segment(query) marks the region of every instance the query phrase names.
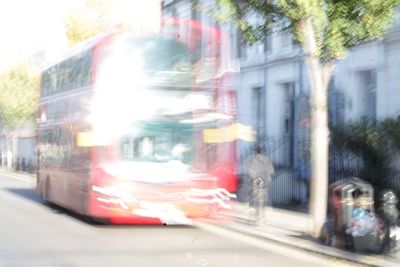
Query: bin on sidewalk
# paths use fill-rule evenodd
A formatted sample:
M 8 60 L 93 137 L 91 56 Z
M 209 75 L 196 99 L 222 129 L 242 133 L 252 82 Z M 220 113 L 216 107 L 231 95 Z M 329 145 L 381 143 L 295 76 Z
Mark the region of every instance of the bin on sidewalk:
M 382 251 L 383 239 L 383 234 L 381 234 L 377 231 L 375 231 L 366 234 L 362 236 L 357 236 L 353 237 L 353 246 L 355 251 L 360 252 L 371 252 L 378 253 Z
M 372 213 L 374 210 L 374 202 L 373 197 L 374 191 L 372 186 L 368 183 L 358 178 L 352 177 L 346 179 L 340 180 L 330 185 L 329 189 L 330 195 L 330 203 L 333 220 L 333 229 L 336 242 L 339 247 L 349 246 L 351 241 L 350 237 L 345 232 L 348 224 L 352 218 L 354 209 L 361 208 Z

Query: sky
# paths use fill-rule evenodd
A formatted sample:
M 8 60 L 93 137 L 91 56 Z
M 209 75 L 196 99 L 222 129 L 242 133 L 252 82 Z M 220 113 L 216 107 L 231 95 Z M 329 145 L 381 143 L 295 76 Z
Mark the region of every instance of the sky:
M 27 57 L 33 53 L 46 50 L 46 59 L 51 60 L 67 48 L 67 41 L 63 24 L 62 19 L 80 5 L 85 0 L 0 0 L 0 31 L 1 35 L 0 48 L 0 70 Z M 112 0 L 113 6 L 109 14 L 114 16 L 116 20 L 123 20 L 135 24 L 143 26 L 146 22 L 150 25 L 158 21 L 154 18 L 161 15 L 156 10 L 161 0 Z
M 83 0 L 0 0 L 0 31 L 1 35 L 0 50 L 0 69 L 5 67 L 27 56 L 36 50 L 45 49 L 50 53 L 56 53 L 60 50 L 65 48 L 66 42 L 65 31 L 62 24 L 62 18 Z

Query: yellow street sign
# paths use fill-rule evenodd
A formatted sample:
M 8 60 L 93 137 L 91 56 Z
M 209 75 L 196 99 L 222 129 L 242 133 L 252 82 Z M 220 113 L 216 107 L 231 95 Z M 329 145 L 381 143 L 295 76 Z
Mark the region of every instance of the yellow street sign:
M 203 129 L 203 141 L 206 143 L 216 143 L 231 142 L 238 139 L 249 142 L 254 142 L 254 132 L 251 126 L 244 125 L 239 123 L 236 123 L 229 126 L 220 128 L 212 129 Z
M 110 145 L 110 140 L 107 138 L 98 134 L 94 134 L 92 131 L 89 131 L 85 132 L 78 132 L 77 137 L 77 146 L 83 147 L 100 146 Z

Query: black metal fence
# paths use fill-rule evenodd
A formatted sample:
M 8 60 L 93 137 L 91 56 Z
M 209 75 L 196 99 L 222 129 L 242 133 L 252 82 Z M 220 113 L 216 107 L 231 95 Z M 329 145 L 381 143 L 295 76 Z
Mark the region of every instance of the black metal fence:
M 261 138 L 259 137 L 257 141 L 241 151 L 239 171 L 240 179 L 239 189 L 237 193 L 239 201 L 253 203 L 257 202 L 256 198 L 261 195 L 265 198 L 264 203 L 278 207 L 285 207 L 306 209 L 308 198 L 308 180 L 310 171 L 309 164 L 309 158 L 300 157 L 294 158 L 293 153 L 299 155 L 299 151 L 304 148 L 304 143 L 297 142 L 297 147 L 293 147 L 293 142 L 288 135 L 280 138 L 275 138 L 267 137 Z M 274 166 L 275 172 L 272 178 L 272 182 L 265 190 L 265 194 L 257 194 L 255 185 L 248 175 L 248 171 L 247 167 L 249 163 L 255 155 L 255 150 L 259 146 L 262 152 L 271 160 Z
M 394 191 L 400 196 L 400 170 L 393 168 L 389 165 L 384 168 L 375 168 L 370 166 L 366 166 L 361 156 L 354 155 L 354 153 L 344 150 L 336 150 L 333 148 L 330 153 L 330 158 L 329 181 L 331 183 L 346 177 L 358 177 L 370 183 L 374 189 L 375 204 L 379 206 L 379 195 L 382 190 L 389 189 Z
M 16 158 L 16 159 L 11 166 L 12 166 L 12 169 L 18 172 L 24 172 L 28 173 L 33 174 L 36 172 L 36 165 L 33 161 L 32 159 L 22 158 Z M 9 166 L 7 157 L 1 157 L 1 153 L 0 156 L 0 168 L 8 168 Z
M 14 166 L 16 171 L 20 171 L 30 173 L 32 174 L 36 172 L 36 164 L 33 163 L 32 159 L 21 158 L 17 158 Z
M 287 136 L 280 138 L 264 138 L 242 150 L 241 152 L 239 172 L 240 180 L 239 189 L 237 193 L 239 201 L 243 202 L 254 203 L 258 195 L 255 191 L 255 187 L 248 174 L 247 165 L 255 155 L 256 147 L 260 146 L 264 154 L 273 162 L 275 170 L 270 186 L 266 189 L 265 200 L 264 202 L 271 206 L 288 209 L 292 209 L 306 212 L 308 209 L 311 173 L 311 164 L 309 154 L 309 143 L 299 142 L 293 147 L 288 147 L 294 143 Z M 362 158 L 348 151 L 340 151 L 331 146 L 329 157 L 329 183 L 348 177 L 362 177 L 364 166 Z M 400 189 L 400 172 L 387 181 L 388 186 L 398 186 Z M 294 153 L 298 157 L 293 157 L 290 153 Z
M 2 168 L 19 172 L 23 172 L 33 174 L 36 172 L 36 139 L 33 135 L 33 137 L 18 137 L 17 142 L 16 150 L 13 151 L 10 139 L 4 137 L 0 137 L 0 168 Z
M 356 155 L 350 151 L 338 150 L 331 146 L 329 154 L 329 183 L 332 183 L 338 180 L 348 177 L 360 177 L 364 168 L 363 160 L 360 156 Z

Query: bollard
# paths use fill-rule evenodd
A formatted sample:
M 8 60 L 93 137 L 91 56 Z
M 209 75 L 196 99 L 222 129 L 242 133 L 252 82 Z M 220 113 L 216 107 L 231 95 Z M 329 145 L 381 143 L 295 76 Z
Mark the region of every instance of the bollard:
M 253 202 L 255 210 L 255 221 L 260 222 L 264 217 L 265 196 L 265 185 L 264 181 L 261 177 L 257 177 L 259 178 L 253 179 Z
M 21 170 L 24 171 L 26 170 L 25 159 L 24 157 L 21 162 Z
M 384 247 L 383 249 L 389 252 L 399 250 L 400 242 L 400 234 L 399 219 L 400 213 L 397 208 L 398 200 L 397 195 L 391 190 L 388 189 L 381 192 L 379 198 L 380 206 L 377 212 L 383 220 L 385 224 L 385 228 Z
M 31 173 L 33 172 L 32 162 L 31 158 L 28 162 L 27 169 L 28 172 Z

